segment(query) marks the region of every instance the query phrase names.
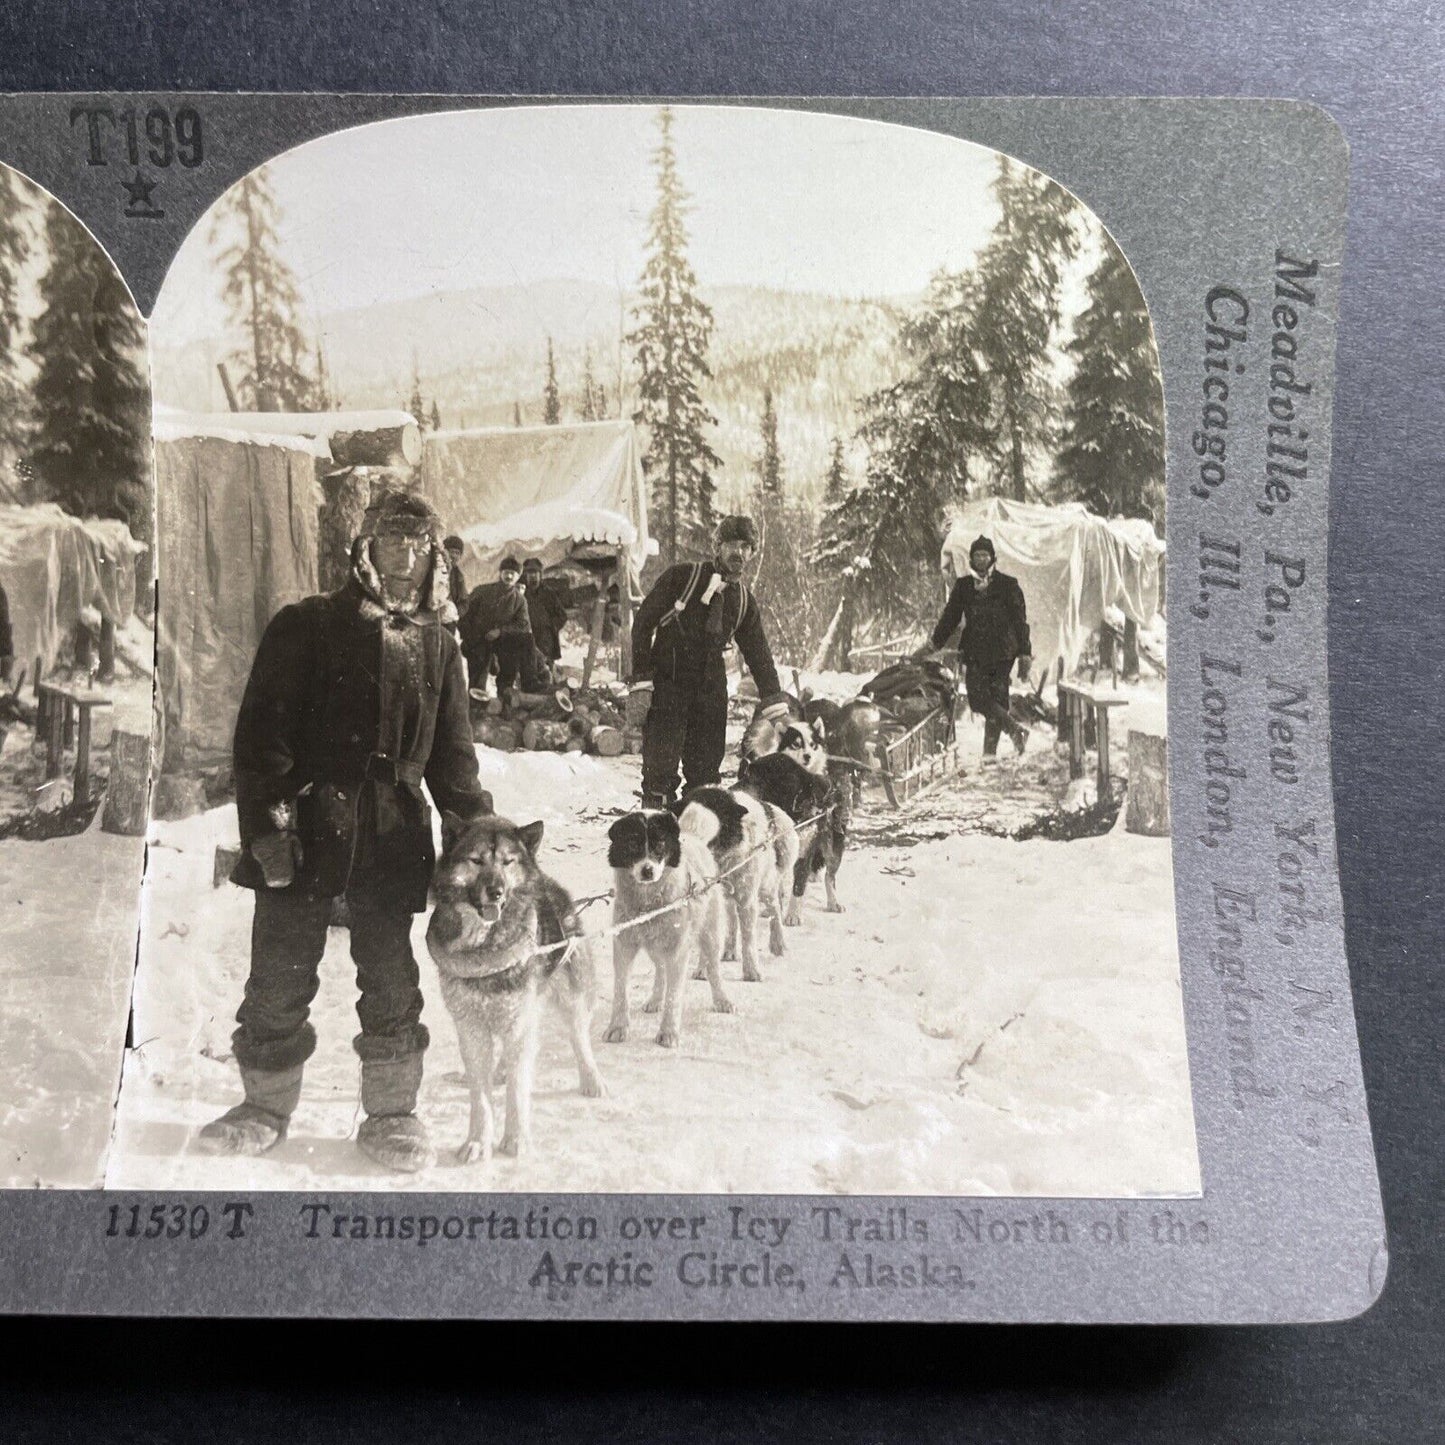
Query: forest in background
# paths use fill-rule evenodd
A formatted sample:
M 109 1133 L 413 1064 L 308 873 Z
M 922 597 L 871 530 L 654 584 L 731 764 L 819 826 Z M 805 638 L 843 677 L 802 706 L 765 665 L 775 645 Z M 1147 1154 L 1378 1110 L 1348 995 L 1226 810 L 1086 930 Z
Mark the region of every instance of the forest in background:
M 659 109 L 651 164 L 655 185 L 641 273 L 625 291 L 573 281 L 432 295 L 312 320 L 284 250 L 284 223 L 264 166 L 233 187 L 213 211 L 209 238 L 231 327 L 227 337 L 154 356 L 158 399 L 181 407 L 214 409 L 218 361 L 242 409 L 283 410 L 402 406 L 428 427 L 553 424 L 625 415 L 642 431 L 652 530 L 667 561 L 704 552 L 719 514 L 748 509 L 765 534 L 755 580 L 778 654 L 796 665 L 846 666 L 854 650 L 937 611 L 939 550 L 950 519 L 969 498 L 993 493 L 1031 501 L 1080 501 L 1102 515 L 1148 517 L 1162 532 L 1164 479 L 1162 395 L 1152 331 L 1132 270 L 1092 214 L 1056 183 L 1000 154 L 991 183 L 998 221 L 970 267 L 937 273 L 919 297 L 841 298 L 736 286 L 711 289 L 689 262 L 688 194 L 668 106 Z

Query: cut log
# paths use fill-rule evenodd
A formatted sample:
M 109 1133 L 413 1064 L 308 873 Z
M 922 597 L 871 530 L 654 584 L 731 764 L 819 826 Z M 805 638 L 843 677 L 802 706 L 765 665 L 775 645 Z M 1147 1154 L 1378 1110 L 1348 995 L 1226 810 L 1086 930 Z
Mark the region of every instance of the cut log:
M 587 746 L 587 742 L 585 738 L 574 734 L 568 738 L 564 751 L 570 753 L 585 753 Z
M 1167 738 L 1130 729 L 1128 737 L 1129 775 L 1126 822 L 1127 831 L 1148 836 L 1168 836 L 1171 831 L 1170 807 L 1168 789 Z
M 567 723 L 545 719 L 532 719 L 525 724 L 522 733 L 522 745 L 529 750 L 562 750 L 571 735 Z
M 302 436 L 329 444 L 331 455 L 337 465 L 377 467 L 403 466 L 414 467 L 421 461 L 422 443 L 418 422 L 403 410 L 364 412 L 245 412 L 225 416 L 224 424 L 250 432 Z
M 333 431 L 329 437 L 333 460 L 343 466 L 415 467 L 421 462 L 422 442 L 419 426 L 412 422 L 403 425 Z
M 613 757 L 621 755 L 625 749 L 623 733 L 617 728 L 605 725 L 599 725 L 593 729 L 589 740 L 592 751 L 603 757 Z
M 126 836 L 143 836 L 147 828 L 152 764 L 151 739 L 149 734 L 138 734 L 116 729 L 111 733 L 109 776 L 101 823 L 103 831 Z
M 474 740 L 478 743 L 505 752 L 515 751 L 518 745 L 518 731 L 514 724 L 504 719 L 488 717 L 479 722 L 473 727 Z

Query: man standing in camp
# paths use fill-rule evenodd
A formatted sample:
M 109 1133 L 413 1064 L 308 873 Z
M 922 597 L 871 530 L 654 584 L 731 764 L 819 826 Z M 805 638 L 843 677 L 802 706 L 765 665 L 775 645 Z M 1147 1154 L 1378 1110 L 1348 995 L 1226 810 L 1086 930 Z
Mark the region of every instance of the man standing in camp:
M 454 616 L 449 618 L 449 629 L 454 637 L 460 638 L 459 621 L 466 608 L 469 594 L 462 566 L 465 549 L 462 539 L 456 535 L 449 535 L 444 540 L 443 546 L 447 557 L 449 582 L 449 599 Z
M 242 852 L 231 880 L 256 892 L 249 972 L 233 1038 L 245 1100 L 200 1131 L 200 1147 L 215 1153 L 258 1155 L 284 1139 L 317 1038 L 309 1019 L 335 897 L 345 896 L 359 996 L 362 1121 L 357 1144 L 369 1156 L 389 1169 L 415 1171 L 435 1160 L 416 1108 L 428 1033 L 420 1018 L 423 1002 L 410 940 L 413 915 L 426 909 L 434 858 L 430 812 L 420 788 L 424 780 L 437 806 L 468 820 L 492 812 L 491 798 L 480 786 L 459 647 L 437 618 L 446 597 L 445 567 L 436 515 L 420 497 L 393 492 L 371 514 L 352 550 L 351 574 L 341 590 L 284 607 L 272 620 L 260 642 L 237 718 L 234 759 Z
M 1009 675 L 1016 661 L 1020 680 L 1027 682 L 1032 665 L 1030 636 L 1024 594 L 1016 578 L 997 571 L 994 545 L 987 536 L 979 536 L 970 547 L 970 574 L 956 580 L 929 644 L 914 653 L 919 659 L 941 649 L 961 623 L 963 627 L 958 656 L 965 669 L 965 685 L 969 709 L 985 719 L 983 756 L 995 756 L 1001 731 L 1008 733 L 1018 754 L 1023 752 L 1029 732 L 1009 714 Z
M 680 769 L 687 788 L 718 784 L 726 745 L 727 698 L 726 649 L 735 639 L 757 685 L 762 715 L 776 720 L 787 716 L 788 708 L 764 632 L 760 607 L 742 579 L 757 546 L 757 528 L 746 516 L 729 516 L 719 523 L 713 560 L 676 564 L 665 571 L 639 607 L 632 629 L 633 675 L 628 704 L 629 725 L 642 725 L 642 806 L 661 809 L 676 799 Z
M 524 674 L 524 685 L 537 692 L 552 681 L 552 669 L 561 657 L 560 633 L 567 620 L 567 610 L 554 589 L 544 581 L 542 559 L 528 556 L 523 565 L 522 579 L 534 647 L 531 654 L 529 667 Z
M 485 693 L 493 655 L 498 663 L 497 692 L 499 698 L 516 684 L 524 667 L 531 644 L 532 633 L 526 598 L 520 587 L 521 569 L 515 558 L 507 555 L 500 563 L 498 581 L 480 584 L 471 594 L 460 624 L 461 643 L 466 657 L 470 682 L 474 690 Z

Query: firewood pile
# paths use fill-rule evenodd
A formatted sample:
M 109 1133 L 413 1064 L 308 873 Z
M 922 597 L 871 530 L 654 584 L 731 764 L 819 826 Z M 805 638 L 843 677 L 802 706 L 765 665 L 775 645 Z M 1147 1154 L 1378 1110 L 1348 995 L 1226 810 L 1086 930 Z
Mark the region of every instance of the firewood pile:
M 512 688 L 503 698 L 472 699 L 472 729 L 475 742 L 507 752 L 522 750 L 589 753 L 607 758 L 641 751 L 641 733 L 627 728 L 624 713 L 625 688 L 613 687 L 576 688 L 566 685 L 553 692 L 531 693 Z

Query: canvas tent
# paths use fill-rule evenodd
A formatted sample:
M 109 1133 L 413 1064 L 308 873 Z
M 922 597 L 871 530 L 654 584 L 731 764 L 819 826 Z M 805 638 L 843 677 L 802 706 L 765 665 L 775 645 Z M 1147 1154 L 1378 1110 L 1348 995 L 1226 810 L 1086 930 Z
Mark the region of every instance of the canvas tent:
M 329 459 L 330 449 L 324 439 L 244 427 L 244 417 L 158 413 L 154 426 L 159 560 L 158 663 L 166 726 L 165 767 L 214 764 L 229 757 L 236 714 L 262 631 L 281 607 L 317 591 L 318 459 Z
M 1066 674 L 1075 668 L 1091 633 L 1103 622 L 1106 608 L 1115 607 L 1141 627 L 1147 627 L 1159 610 L 1165 546 L 1146 519 L 1102 519 L 1077 503 L 1050 506 L 989 497 L 970 503 L 951 525 L 942 548 L 943 569 L 954 577 L 967 573 L 970 543 L 981 534 L 990 537 L 996 549 L 998 570 L 1016 577 L 1022 586 L 1028 610 L 1035 666 L 1039 675 L 1052 677 L 1056 662 L 1062 657 Z
M 630 421 L 614 420 L 584 424 L 432 432 L 423 436 L 422 489 L 437 508 L 447 531 L 460 535 L 466 544 L 465 573 L 472 584 L 495 577 L 498 562 L 508 553 L 539 556 L 548 566 L 582 550 L 618 552 L 626 558 L 634 579 L 655 547 L 648 535 L 646 495 L 636 434 Z
M 47 671 L 53 667 L 63 642 L 72 634 L 84 608 L 93 607 L 118 628 L 124 625 L 134 609 L 137 558 L 145 551 L 121 520 L 74 517 L 53 504 L 0 507 L 0 583 L 4 586 L 9 604 L 17 668 L 33 668 L 37 656 Z

